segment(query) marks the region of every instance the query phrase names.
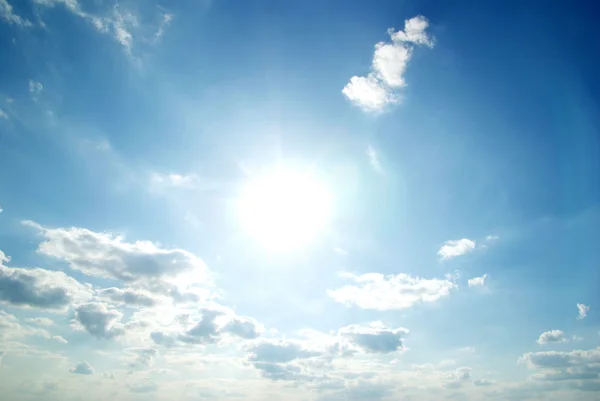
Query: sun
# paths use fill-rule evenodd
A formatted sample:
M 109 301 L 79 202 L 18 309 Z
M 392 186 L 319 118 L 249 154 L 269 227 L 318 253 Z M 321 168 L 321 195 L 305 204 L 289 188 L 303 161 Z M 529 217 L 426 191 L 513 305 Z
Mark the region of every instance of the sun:
M 333 205 L 333 198 L 324 181 L 318 177 L 312 170 L 294 169 L 278 166 L 256 177 L 251 177 L 242 189 L 238 204 L 238 211 L 241 222 L 248 235 L 270 249 L 275 250 L 287 250 L 304 248 L 324 231 L 331 216 Z

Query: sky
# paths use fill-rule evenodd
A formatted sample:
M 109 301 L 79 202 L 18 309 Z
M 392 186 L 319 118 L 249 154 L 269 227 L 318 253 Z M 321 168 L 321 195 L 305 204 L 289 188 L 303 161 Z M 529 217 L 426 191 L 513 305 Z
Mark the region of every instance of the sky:
M 0 0 L 0 392 L 9 400 L 295 400 L 302 401 L 445 400 L 600 400 L 600 103 L 598 10 L 588 1 L 422 1 L 192 0 L 174 1 Z

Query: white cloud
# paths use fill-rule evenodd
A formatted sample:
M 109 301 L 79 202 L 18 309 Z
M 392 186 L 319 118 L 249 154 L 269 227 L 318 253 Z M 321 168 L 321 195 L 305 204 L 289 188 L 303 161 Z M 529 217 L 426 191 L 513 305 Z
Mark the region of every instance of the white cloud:
M 484 286 L 487 278 L 488 277 L 486 273 L 482 276 L 473 278 L 468 280 L 468 285 L 469 287 L 480 286 Z
M 163 13 L 162 19 L 154 37 L 156 41 L 157 40 L 160 39 L 163 35 L 165 30 L 170 24 L 174 17 L 174 15 L 169 13 L 165 13 L 164 15 Z
M 486 236 L 485 240 L 489 242 L 494 241 L 499 239 L 499 236 L 497 235 L 490 235 Z
M 526 364 L 531 369 L 535 369 L 540 370 L 531 377 L 539 381 L 543 381 L 558 382 L 572 380 L 577 380 L 576 385 L 581 386 L 582 389 L 596 387 L 600 376 L 600 348 L 586 350 L 575 350 L 568 352 L 546 351 L 548 352 L 526 353 L 518 361 Z
M 367 154 L 369 158 L 369 161 L 374 170 L 379 173 L 383 173 L 384 171 L 383 167 L 381 163 L 377 152 L 370 144 L 367 149 Z
M 553 343 L 566 342 L 567 340 L 563 331 L 559 330 L 553 330 L 542 333 L 537 341 L 537 343 L 542 345 L 544 344 Z
M 373 74 L 370 74 L 366 77 L 362 77 L 356 76 L 352 77 L 347 85 L 343 88 L 342 93 L 351 101 L 360 107 L 367 111 L 382 111 L 387 105 L 395 103 L 398 101 L 398 97 L 387 90 Z
M 418 16 L 405 21 L 405 30 L 396 32 L 392 29 L 387 30 L 392 42 L 381 42 L 376 44 L 372 64 L 372 72 L 366 76 L 353 76 L 347 85 L 343 88 L 342 92 L 349 100 L 366 111 L 376 112 L 382 111 L 385 107 L 398 101 L 398 97 L 394 90 L 405 85 L 404 76 L 408 63 L 412 57 L 413 48 L 411 44 L 418 45 L 433 46 L 432 40 L 426 32 L 429 23 L 423 16 Z
M 71 373 L 85 375 L 91 375 L 95 372 L 93 368 L 88 362 L 84 361 L 79 363 L 74 367 L 69 370 Z
M 128 354 L 129 364 L 132 367 L 140 365 L 147 367 L 152 367 L 156 358 L 159 354 L 157 349 L 152 347 L 134 347 L 125 349 L 125 352 Z
M 357 346 L 367 353 L 389 353 L 404 349 L 402 340 L 409 330 L 404 328 L 390 329 L 380 322 L 374 322 L 367 326 L 355 325 L 346 326 L 339 331 L 340 335 L 349 339 L 351 343 Z
M 14 268 L 5 266 L 1 263 L 11 260 L 0 251 L 0 303 L 21 307 L 45 309 L 64 310 L 73 302 L 86 300 L 91 297 L 91 288 L 80 283 L 71 277 L 60 271 L 51 271 L 39 268 Z
M 407 274 L 390 275 L 386 276 L 378 273 L 370 273 L 358 276 L 353 274 L 343 274 L 343 276 L 357 283 L 356 285 L 348 285 L 335 290 L 328 290 L 328 295 L 336 301 L 349 306 L 356 306 L 363 309 L 388 310 L 404 309 L 409 308 L 419 303 L 432 302 L 449 295 L 452 290 L 458 287 L 451 279 L 425 279 L 411 276 Z
M 0 118 L 4 119 L 8 119 L 9 117 L 8 115 L 4 110 L 0 109 Z M 2 212 L 2 208 L 0 208 L 0 213 Z
M 6 0 L 0 0 L 0 18 L 7 23 L 16 25 L 24 27 L 29 27 L 33 25 L 29 20 L 25 19 L 14 13 L 12 5 Z
M 124 289 L 112 287 L 110 288 L 102 289 L 97 291 L 97 298 L 98 298 L 104 301 L 111 301 L 120 305 L 147 307 L 153 307 L 157 302 L 156 297 L 152 294 L 150 292 L 138 289 L 126 288 Z
M 28 81 L 29 88 L 29 92 L 33 94 L 34 96 L 40 94 L 43 89 L 43 84 L 40 82 L 38 82 L 31 80 Z
M 474 250 L 476 245 L 475 241 L 468 239 L 464 238 L 459 240 L 450 240 L 445 242 L 445 243 L 438 252 L 442 259 L 446 260 L 452 258 L 466 254 Z
M 164 174 L 155 172 L 151 174 L 151 183 L 156 186 L 161 187 L 184 187 L 188 188 L 193 186 L 199 182 L 199 177 L 195 174 L 189 174 L 185 175 L 173 173 Z
M 71 268 L 90 276 L 118 279 L 128 282 L 143 282 L 147 285 L 162 286 L 163 289 L 176 278 L 179 284 L 200 285 L 210 285 L 209 271 L 203 262 L 192 253 L 179 249 L 165 249 L 148 241 L 125 242 L 122 237 L 114 236 L 109 233 L 98 233 L 82 228 L 64 228 L 50 229 L 33 222 L 27 221 L 23 223 L 37 229 L 45 239 L 38 247 L 39 253 L 66 261 Z M 183 295 L 176 293 L 173 288 L 167 290 L 175 297 Z M 165 281 L 157 281 L 158 278 L 165 278 Z
M 75 310 L 75 319 L 85 331 L 98 338 L 110 339 L 122 335 L 125 331 L 123 326 L 120 322 L 123 316 L 121 312 L 109 309 L 105 303 L 95 302 L 91 302 L 78 306 Z
M 587 305 L 578 303 L 577 305 L 578 311 L 578 315 L 577 319 L 580 320 L 584 319 L 587 315 L 590 309 L 591 308 Z

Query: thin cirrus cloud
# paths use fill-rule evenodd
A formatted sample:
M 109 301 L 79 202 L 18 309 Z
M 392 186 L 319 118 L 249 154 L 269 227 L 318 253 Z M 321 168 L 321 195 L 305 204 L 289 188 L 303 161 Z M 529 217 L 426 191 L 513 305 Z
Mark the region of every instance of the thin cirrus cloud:
M 407 274 L 387 275 L 376 273 L 370 273 L 362 275 L 355 275 L 347 272 L 341 275 L 355 283 L 327 292 L 332 299 L 347 306 L 355 306 L 362 309 L 385 310 L 393 310 L 406 309 L 420 303 L 433 302 L 449 295 L 453 290 L 458 288 L 455 282 L 449 278 L 439 279 L 427 279 L 411 276 Z
M 371 71 L 367 76 L 353 76 L 341 92 L 356 105 L 366 111 L 373 112 L 379 112 L 385 109 L 388 105 L 398 102 L 399 98 L 397 90 L 405 85 L 404 75 L 414 49 L 414 45 L 420 45 L 433 48 L 433 41 L 431 37 L 426 31 L 429 25 L 428 20 L 420 15 L 405 21 L 405 29 L 396 32 L 392 27 L 387 31 L 392 42 L 380 42 L 376 44 L 372 62 Z

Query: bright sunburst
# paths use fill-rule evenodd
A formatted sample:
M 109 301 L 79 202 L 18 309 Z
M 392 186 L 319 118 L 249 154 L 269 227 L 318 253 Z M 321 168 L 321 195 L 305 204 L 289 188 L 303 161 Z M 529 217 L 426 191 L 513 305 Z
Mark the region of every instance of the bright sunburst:
M 252 177 L 242 190 L 242 194 L 239 200 L 238 209 L 242 223 L 248 234 L 270 249 L 285 250 L 304 247 L 318 235 L 325 227 L 331 215 L 332 209 L 332 196 L 324 182 L 318 179 L 316 175 L 310 171 L 277 167 L 258 177 Z

